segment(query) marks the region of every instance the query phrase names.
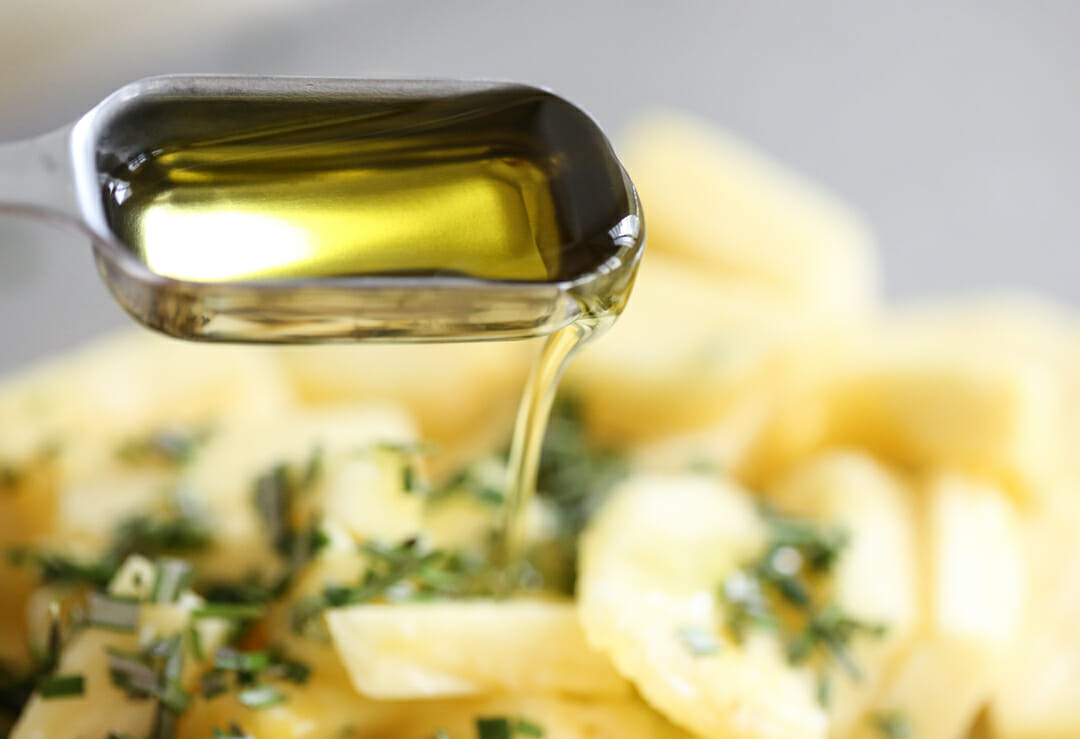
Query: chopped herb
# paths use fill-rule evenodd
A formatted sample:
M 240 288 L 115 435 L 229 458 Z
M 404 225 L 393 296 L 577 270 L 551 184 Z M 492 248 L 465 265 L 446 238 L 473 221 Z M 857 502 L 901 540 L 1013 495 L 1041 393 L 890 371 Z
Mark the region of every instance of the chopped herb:
M 94 627 L 127 632 L 134 632 L 138 626 L 140 606 L 137 600 L 129 598 L 120 598 L 92 591 L 87 597 L 87 622 Z
M 250 708 L 259 709 L 266 708 L 283 703 L 287 700 L 286 695 L 273 685 L 261 684 L 240 691 L 236 696 L 240 703 Z
M 321 592 L 300 601 L 294 609 L 293 627 L 303 632 L 324 609 L 374 602 L 422 601 L 443 598 L 493 597 L 502 591 L 497 573 L 479 553 L 426 548 L 421 539 L 411 538 L 395 545 L 387 545 L 380 542 L 366 542 L 360 549 L 368 558 L 368 567 L 360 581 L 352 585 L 326 585 Z
M 219 649 L 215 655 L 214 665 L 216 669 L 246 673 L 257 673 L 271 665 L 270 655 L 264 651 L 244 652 L 230 648 L 224 647 Z
M 244 731 L 238 724 L 233 723 L 225 730 L 215 727 L 211 735 L 208 739 L 252 739 L 252 736 Z
M 696 656 L 710 656 L 719 652 L 720 645 L 716 638 L 705 629 L 695 626 L 682 626 L 677 631 L 677 636 L 690 653 Z
M 38 684 L 38 691 L 43 698 L 50 699 L 82 696 L 84 692 L 84 677 L 80 674 L 68 674 L 43 677 Z
M 177 635 L 166 639 L 158 639 L 133 652 L 111 648 L 107 648 L 107 660 L 111 679 L 114 684 L 128 692 L 130 696 L 137 698 L 157 698 L 160 708 L 157 719 L 157 724 L 171 724 L 177 715 L 185 709 L 190 699 L 179 682 L 183 664 L 182 638 Z
M 209 429 L 168 428 L 155 431 L 146 436 L 127 440 L 117 448 L 117 457 L 129 465 L 156 465 L 178 467 L 189 463 L 194 457 L 199 448 L 210 438 L 211 434 Z
M 891 739 L 911 739 L 914 735 L 912 724 L 906 715 L 898 711 L 889 711 L 876 714 L 871 717 L 871 723 L 884 738 Z
M 110 561 L 83 561 L 73 556 L 57 552 L 38 551 L 27 548 L 17 548 L 8 551 L 8 559 L 14 565 L 35 567 L 38 571 L 38 577 L 42 584 L 56 584 L 104 588 L 112 578 L 118 566 Z
M 190 583 L 193 578 L 193 567 L 185 560 L 170 559 L 155 561 L 155 575 L 150 595 L 151 602 L 160 603 L 175 603 L 182 592 Z
M 502 717 L 476 718 L 476 727 L 478 739 L 511 739 L 512 735 L 512 731 L 509 719 Z
M 241 690 L 260 688 L 265 692 L 275 688 L 264 681 L 272 679 L 283 679 L 296 685 L 306 682 L 310 674 L 310 668 L 302 662 L 288 658 L 279 651 L 243 651 L 227 647 L 217 649 L 214 660 L 214 668 L 200 678 L 200 689 L 204 697 L 209 698 L 235 688 Z M 258 693 L 254 693 L 246 698 L 253 701 L 258 700 Z
M 321 447 L 315 447 L 306 462 L 299 466 L 282 463 L 277 464 L 256 478 L 254 486 L 254 502 L 275 550 L 286 560 L 289 566 L 285 575 L 274 589 L 279 592 L 286 587 L 293 574 L 316 553 L 325 540 L 315 525 L 300 522 L 301 497 L 316 484 L 322 475 L 323 465 L 323 452 Z
M 199 552 L 210 546 L 213 541 L 212 528 L 201 512 L 194 510 L 190 501 L 182 494 L 171 497 L 164 513 L 156 515 L 145 514 L 132 517 L 122 522 L 115 533 L 108 557 L 112 561 L 120 562 L 131 554 L 140 554 L 151 557 L 166 555 L 183 555 Z
M 545 732 L 541 726 L 527 719 L 519 717 L 514 719 L 503 717 L 478 717 L 476 721 L 477 739 L 510 739 L 514 736 L 543 737 Z
M 515 722 L 513 726 L 515 733 L 531 737 L 544 737 L 544 731 L 541 726 L 524 718 L 519 717 Z
M 861 673 L 851 654 L 851 644 L 858 635 L 879 638 L 885 633 L 885 626 L 853 618 L 833 602 L 819 602 L 815 596 L 823 579 L 833 570 L 849 540 L 847 533 L 841 529 L 824 527 L 809 520 L 783 515 L 764 508 L 762 515 L 769 528 L 769 539 L 762 553 L 724 581 L 718 595 L 725 608 L 726 627 L 735 641 L 742 642 L 751 628 L 767 629 L 777 632 L 783 641 L 788 661 L 793 664 L 813 664 L 818 670 L 818 700 L 823 705 L 827 704 L 831 690 L 831 676 L 825 671 L 828 665 L 838 665 L 852 680 L 860 680 Z

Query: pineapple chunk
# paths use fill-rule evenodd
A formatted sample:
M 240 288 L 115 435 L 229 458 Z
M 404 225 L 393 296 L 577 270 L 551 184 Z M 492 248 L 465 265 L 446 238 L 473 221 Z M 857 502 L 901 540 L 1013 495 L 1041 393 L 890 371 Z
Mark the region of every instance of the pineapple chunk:
M 1080 736 L 1080 540 L 1076 537 L 1080 527 L 1080 486 L 1076 482 L 1060 487 L 1042 501 L 1042 505 L 1030 512 L 1024 526 L 1024 540 L 1031 586 L 1027 610 L 1019 638 L 1013 645 L 1004 678 L 990 705 L 991 736 L 997 739 L 1064 739 Z
M 821 306 L 837 314 L 865 311 L 871 304 L 876 285 L 868 230 L 862 220 L 844 204 L 735 138 L 689 117 L 670 113 L 657 113 L 639 120 L 623 139 L 620 153 L 648 208 L 649 250 L 679 257 L 698 269 L 753 284 L 811 306 Z
M 637 477 L 626 482 L 617 490 L 586 531 L 582 541 L 579 586 L 579 613 L 588 643 L 610 657 L 618 671 L 633 682 L 645 699 L 674 723 L 701 736 L 753 738 L 760 737 L 808 739 L 827 735 L 827 717 L 816 701 L 814 681 L 810 670 L 791 668 L 774 637 L 762 632 L 751 632 L 743 645 L 736 644 L 722 627 L 722 606 L 714 594 L 724 578 L 761 550 L 766 540 L 763 525 L 749 496 L 733 485 L 699 477 Z M 709 654 L 695 654 L 680 637 L 688 627 L 706 632 L 718 647 Z
M 271 424 L 234 424 L 213 435 L 182 477 L 182 488 L 214 524 L 214 545 L 195 559 L 202 574 L 218 579 L 240 579 L 254 572 L 272 577 L 282 563 L 272 552 L 270 539 L 255 504 L 255 481 L 282 462 L 302 470 L 318 454 L 321 471 L 299 503 L 313 513 L 336 521 L 358 534 L 369 535 L 378 532 L 391 537 L 415 534 L 422 501 L 402 491 L 402 455 L 378 452 L 378 443 L 414 443 L 416 436 L 409 418 L 395 407 L 368 406 L 298 411 Z
M 197 630 L 204 654 L 210 654 L 226 640 L 231 624 L 219 619 L 201 619 L 194 623 L 189 615 L 204 602 L 189 591 L 184 591 L 175 603 L 140 603 L 137 632 L 124 632 L 88 627 L 77 633 L 61 653 L 57 674 L 83 676 L 84 692 L 80 695 L 63 698 L 45 698 L 36 693 L 23 710 L 11 733 L 11 739 L 80 739 L 84 737 L 103 737 L 112 732 L 119 735 L 146 736 L 151 730 L 157 706 L 157 700 L 130 697 L 125 690 L 115 685 L 110 673 L 108 651 L 112 649 L 129 652 L 138 651 L 140 640 L 185 634 L 190 626 Z M 142 557 L 131 557 L 126 561 L 110 585 L 110 593 L 132 597 L 145 596 L 138 573 L 148 574 L 154 566 Z M 203 666 L 189 641 L 184 639 L 185 659 L 180 681 L 190 689 Z
M 923 337 L 898 336 L 866 341 L 862 346 L 835 357 L 833 367 L 788 400 L 756 441 L 747 466 L 748 477 L 755 482 L 770 478 L 817 449 L 840 445 L 864 448 L 889 461 L 918 471 L 945 467 L 992 478 L 1021 496 L 1032 495 L 1050 469 L 1061 433 L 1060 398 L 1044 366 L 1020 357 L 1003 357 L 993 362 L 958 345 L 950 351 L 931 349 Z
M 224 728 L 234 723 L 258 739 L 305 739 L 317 737 L 347 737 L 351 739 L 430 739 L 441 731 L 452 737 L 475 737 L 477 718 L 505 717 L 511 720 L 525 719 L 554 739 L 690 739 L 687 734 L 675 728 L 640 701 L 633 698 L 584 700 L 550 697 L 510 695 L 483 698 L 412 701 L 372 701 L 356 695 L 348 686 L 334 683 L 314 674 L 310 683 L 303 686 L 283 686 L 287 701 L 260 711 L 244 707 L 230 694 L 207 701 L 198 699 L 180 720 L 177 739 L 207 739 L 215 728 Z
M 1019 524 L 1014 506 L 1003 492 L 991 485 L 954 474 L 937 475 L 924 490 L 922 574 L 926 596 L 918 628 L 911 646 L 888 677 L 867 713 L 868 719 L 857 727 L 851 736 L 865 739 L 880 737 L 869 718 L 880 713 L 898 711 L 910 721 L 914 736 L 953 739 L 964 738 L 980 709 L 1000 682 L 1006 652 L 1019 632 L 1026 586 L 1022 563 Z
M 229 417 L 270 418 L 290 401 L 291 391 L 269 349 L 237 346 L 209 346 L 176 341 L 142 331 L 123 333 L 95 341 L 77 353 L 31 368 L 0 383 L 0 458 L 21 459 L 36 453 L 44 444 L 60 442 L 82 447 L 89 440 L 120 440 L 146 433 L 165 425 L 196 426 Z
M 640 701 L 632 698 L 620 699 L 571 699 L 540 696 L 509 695 L 481 699 L 411 703 L 409 711 L 402 711 L 397 719 L 384 725 L 381 732 L 359 733 L 360 739 L 392 736 L 396 739 L 430 739 L 441 728 L 451 737 L 477 737 L 477 720 L 485 718 L 504 718 L 512 722 L 523 720 L 542 731 L 544 736 L 560 739 L 689 739 L 689 735 L 673 726 Z M 524 736 L 523 732 L 515 732 L 513 736 Z
M 775 295 L 750 282 L 717 277 L 658 253 L 645 257 L 635 286 L 634 295 L 620 320 L 572 363 L 567 371 L 567 387 L 580 395 L 585 419 L 591 435 L 604 442 L 629 443 L 649 441 L 677 432 L 722 423 L 725 415 L 748 397 L 769 396 L 777 386 L 791 383 L 790 375 L 803 371 L 804 354 L 799 348 L 811 345 L 819 350 L 837 340 L 837 331 L 845 322 L 785 295 Z
M 912 638 L 919 612 L 914 511 L 907 485 L 867 455 L 855 452 L 831 452 L 806 462 L 779 484 L 769 499 L 783 512 L 841 525 L 851 538 L 831 576 L 831 596 L 845 612 L 864 622 L 883 624 L 888 629 L 882 638 L 857 640 L 851 644 L 851 656 L 863 675 L 858 681 L 842 677 L 834 680 L 829 709 L 832 736 L 844 736 L 859 719 L 889 670 Z
M 335 647 L 357 691 L 366 697 L 384 699 L 416 699 L 510 692 L 605 697 L 629 695 L 629 686 L 613 669 L 609 661 L 586 646 L 573 603 L 526 601 L 496 602 L 491 601 L 358 606 L 327 611 L 326 620 Z
M 422 438 L 437 445 L 442 467 L 452 467 L 502 444 L 508 435 L 530 360 L 540 349 L 532 342 L 491 342 L 479 344 L 296 347 L 279 350 L 283 366 L 302 400 L 317 405 L 380 401 L 402 405 L 416 418 Z
M 60 699 L 47 699 L 35 694 L 24 709 L 11 734 L 11 739 L 79 739 L 83 737 L 105 737 L 109 731 L 136 736 L 148 735 L 156 709 L 156 701 L 129 698 L 123 690 L 112 683 L 107 663 L 107 650 L 113 648 L 128 651 L 137 650 L 138 642 L 136 635 L 89 628 L 77 635 L 65 649 L 58 666 L 58 674 L 79 674 L 85 679 L 83 695 Z

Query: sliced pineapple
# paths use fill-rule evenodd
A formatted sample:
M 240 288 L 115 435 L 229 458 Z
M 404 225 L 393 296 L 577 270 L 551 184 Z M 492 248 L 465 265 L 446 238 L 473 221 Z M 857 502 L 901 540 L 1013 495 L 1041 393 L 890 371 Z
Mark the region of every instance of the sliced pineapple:
M 1080 485 L 1072 483 L 1062 485 L 1043 498 L 1039 507 L 1029 511 L 1024 522 L 1024 543 L 1030 580 L 1030 593 L 1022 628 L 1010 651 L 1004 679 L 994 695 L 990 708 L 990 735 L 996 739 L 1063 739 L 1080 736 L 1080 538 Z
M 650 251 L 674 255 L 703 270 L 756 285 L 813 306 L 823 306 L 836 313 L 864 311 L 872 304 L 876 284 L 868 230 L 863 220 L 847 206 L 734 137 L 690 117 L 671 113 L 657 113 L 641 118 L 622 139 L 619 151 L 647 206 Z
M 886 631 L 880 638 L 855 640 L 849 650 L 862 675 L 859 680 L 835 679 L 829 706 L 831 736 L 845 736 L 860 719 L 884 678 L 912 638 L 919 613 L 919 591 L 914 512 L 909 485 L 865 453 L 854 452 L 830 452 L 804 463 L 777 485 L 769 498 L 783 512 L 842 526 L 850 539 L 831 575 L 831 596 L 845 612 L 862 621 L 884 625 Z
M 142 642 L 184 634 L 181 648 L 184 652 L 183 671 L 180 676 L 181 684 L 190 689 L 205 666 L 205 656 L 213 653 L 227 638 L 230 624 L 220 619 L 193 619 L 191 613 L 203 604 L 202 599 L 186 589 L 173 603 L 155 603 L 143 602 L 139 605 L 137 628 L 128 632 L 89 626 L 78 632 L 62 650 L 56 674 L 82 676 L 84 692 L 69 697 L 48 698 L 36 693 L 23 710 L 11 733 L 11 739 L 80 739 L 84 737 L 104 737 L 113 732 L 118 735 L 145 736 L 151 731 L 158 702 L 148 698 L 134 698 L 115 683 L 110 671 L 109 651 L 137 652 Z M 110 593 L 121 597 L 139 600 L 150 594 L 143 577 L 154 572 L 154 565 L 142 557 L 130 557 L 110 582 Z M 197 651 L 188 635 L 190 629 L 197 631 L 200 647 Z
M 346 737 L 350 739 L 430 739 L 442 732 L 451 737 L 464 739 L 477 736 L 477 720 L 504 719 L 513 725 L 522 720 L 543 732 L 543 736 L 561 739 L 688 739 L 689 735 L 677 729 L 637 699 L 574 699 L 545 696 L 504 695 L 483 698 L 412 701 L 372 701 L 356 695 L 348 686 L 329 682 L 315 674 L 306 686 L 285 686 L 286 702 L 259 711 L 241 705 L 233 694 L 221 696 L 208 701 L 197 700 L 181 719 L 177 737 L 181 739 L 207 739 L 216 727 L 223 730 L 234 724 L 257 739 L 298 739 L 312 737 Z
M 625 696 L 631 691 L 627 683 L 615 672 L 607 658 L 587 647 L 573 603 L 533 601 L 478 601 L 359 606 L 328 610 L 326 620 L 337 651 L 357 691 L 366 697 L 395 700 L 490 694 L 508 692 L 602 697 Z
M 477 722 L 487 719 L 497 725 L 508 723 L 515 737 L 534 735 L 541 731 L 543 736 L 562 739 L 688 739 L 689 735 L 673 726 L 638 699 L 572 699 L 543 696 L 507 695 L 473 700 L 411 702 L 408 709 L 375 732 L 357 734 L 358 739 L 393 736 L 397 739 L 429 739 L 442 729 L 450 737 L 469 738 L 479 736 Z M 531 729 L 527 732 L 513 729 L 522 721 Z
M 297 411 L 271 424 L 235 423 L 213 435 L 180 480 L 182 488 L 215 525 L 212 549 L 196 558 L 201 574 L 218 580 L 239 580 L 255 572 L 272 579 L 284 563 L 273 554 L 271 536 L 256 504 L 256 483 L 282 464 L 290 466 L 293 475 L 303 477 L 310 470 L 314 472 L 309 488 L 300 493 L 296 502 L 300 510 L 338 521 L 340 525 L 358 534 L 371 535 L 377 531 L 390 538 L 415 533 L 423 499 L 403 491 L 403 466 L 408 462 L 401 453 L 380 450 L 380 445 L 411 445 L 417 438 L 411 421 L 405 413 L 394 406 L 366 406 Z
M 620 320 L 572 363 L 567 372 L 566 386 L 579 395 L 589 433 L 603 442 L 626 444 L 653 440 L 669 434 L 724 423 L 724 416 L 748 398 L 767 397 L 778 387 L 792 382 L 791 375 L 803 372 L 810 355 L 800 349 L 812 346 L 817 352 L 839 340 L 850 315 L 840 320 L 789 296 L 772 294 L 751 282 L 714 276 L 662 254 L 649 254 L 642 263 L 632 299 Z
M 814 678 L 809 670 L 790 667 L 776 639 L 764 632 L 753 631 L 741 646 L 728 636 L 720 603 L 715 595 L 722 581 L 765 546 L 765 530 L 749 495 L 729 484 L 700 476 L 674 477 L 636 477 L 622 484 L 589 527 L 582 541 L 579 586 L 579 613 L 588 643 L 611 658 L 619 672 L 632 681 L 648 702 L 679 726 L 706 737 L 787 737 L 805 739 L 827 735 L 827 716 L 816 700 Z M 684 641 L 688 629 L 700 634 L 716 648 L 698 652 Z
M 946 467 L 993 479 L 1023 497 L 1038 491 L 1059 450 L 1062 424 L 1060 394 L 1046 367 L 1019 355 L 1005 355 L 991 361 L 982 353 L 971 351 L 959 340 L 947 351 L 924 334 L 888 334 L 888 324 L 883 324 L 884 337 L 872 338 L 834 357 L 832 367 L 791 397 L 755 441 L 745 473 L 754 482 L 769 478 L 816 450 L 838 445 L 865 448 L 889 461 L 921 472 Z
M 1005 657 L 1020 628 L 1026 586 L 1022 563 L 1019 523 L 1014 505 L 999 487 L 955 474 L 936 475 L 924 491 L 922 573 L 925 596 L 920 622 L 910 647 L 892 671 L 869 708 L 867 720 L 857 725 L 851 737 L 872 739 L 880 736 L 872 721 L 873 716 L 897 712 L 911 725 L 912 736 L 959 739 L 965 736 L 983 704 L 990 698 L 1001 680 Z
M 302 400 L 316 405 L 367 402 L 392 402 L 405 407 L 416 418 L 422 438 L 437 445 L 441 469 L 469 460 L 506 442 L 530 360 L 540 351 L 534 342 L 489 342 L 478 344 L 295 347 L 281 350 L 282 364 Z
M 142 331 L 122 333 L 97 340 L 79 351 L 5 379 L 0 388 L 0 458 L 21 459 L 38 451 L 43 444 L 57 443 L 80 447 L 101 440 L 118 440 L 148 432 L 163 426 L 197 426 L 233 416 L 263 418 L 274 416 L 291 400 L 291 390 L 269 349 L 238 346 L 210 346 L 177 341 Z

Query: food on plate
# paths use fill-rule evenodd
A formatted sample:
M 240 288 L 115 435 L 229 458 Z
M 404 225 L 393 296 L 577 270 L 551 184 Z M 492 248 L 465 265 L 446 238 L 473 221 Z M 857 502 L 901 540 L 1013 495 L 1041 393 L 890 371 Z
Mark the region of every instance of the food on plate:
M 16 739 L 453 738 L 960 739 L 1064 739 L 1080 733 L 1080 324 L 1071 310 L 1024 297 L 959 298 L 897 308 L 878 301 L 869 232 L 849 208 L 735 140 L 687 117 L 664 114 L 643 119 L 625 139 L 624 158 L 646 202 L 650 247 L 624 318 L 572 363 L 546 437 L 536 497 L 527 511 L 524 562 L 505 563 L 497 538 L 514 404 L 535 345 L 513 343 L 427 347 L 213 347 L 185 344 L 138 332 L 110 337 L 0 380 L 0 732 Z

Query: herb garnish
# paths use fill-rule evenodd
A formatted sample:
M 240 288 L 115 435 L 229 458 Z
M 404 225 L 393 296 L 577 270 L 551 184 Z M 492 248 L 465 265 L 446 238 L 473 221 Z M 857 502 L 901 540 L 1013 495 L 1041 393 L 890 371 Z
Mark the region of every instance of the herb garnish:
M 512 719 L 505 717 L 478 717 L 476 721 L 477 739 L 510 739 L 514 736 L 543 737 L 545 732 L 541 726 L 527 719 L 519 717 Z
M 176 635 L 171 637 L 153 640 L 137 651 L 129 651 L 112 648 L 106 650 L 110 676 L 114 684 L 123 689 L 133 698 L 152 698 L 157 700 L 157 710 L 154 720 L 154 726 L 150 736 L 154 739 L 167 739 L 174 736 L 177 716 L 185 710 L 190 701 L 190 696 L 183 688 L 180 681 L 184 657 L 182 636 Z
M 911 739 L 914 735 L 911 723 L 907 716 L 898 711 L 888 711 L 875 714 L 871 718 L 872 725 L 876 728 L 881 735 L 887 739 Z
M 360 551 L 368 557 L 368 567 L 359 582 L 351 585 L 329 584 L 319 593 L 302 600 L 293 609 L 293 627 L 303 632 L 324 609 L 376 602 L 393 602 L 494 596 L 501 592 L 499 575 L 479 553 L 428 548 L 421 538 L 409 538 L 395 545 L 372 541 L 360 545 Z
M 251 735 L 247 733 L 237 723 L 231 723 L 226 731 L 219 728 L 215 727 L 212 734 L 208 739 L 253 739 Z
M 718 595 L 726 610 L 726 626 L 732 638 L 741 643 L 751 628 L 763 628 L 777 632 L 784 644 L 788 661 L 794 665 L 813 663 L 818 671 L 818 700 L 823 705 L 828 702 L 831 686 L 827 666 L 837 664 L 854 680 L 861 680 L 861 673 L 850 652 L 851 643 L 858 636 L 882 637 L 886 631 L 884 625 L 861 620 L 844 613 L 836 603 L 814 597 L 834 568 L 849 540 L 847 533 L 840 528 L 828 528 L 806 519 L 782 515 L 764 508 L 762 515 L 769 528 L 769 539 L 763 552 L 723 582 Z
M 284 702 L 288 696 L 267 680 L 282 679 L 295 684 L 306 683 L 310 674 L 310 668 L 302 662 L 287 657 L 279 651 L 243 651 L 228 647 L 220 647 L 214 655 L 214 668 L 200 677 L 200 688 L 203 696 L 208 698 L 231 690 L 237 690 L 237 699 L 250 708 L 264 708 Z
M 127 440 L 117 448 L 116 453 L 119 459 L 130 465 L 153 465 L 177 467 L 187 464 L 192 460 L 200 446 L 204 444 L 211 435 L 211 430 L 207 428 L 192 429 L 176 427 L 159 429 L 145 436 Z
M 84 677 L 80 674 L 66 674 L 44 677 L 39 680 L 37 687 L 39 694 L 46 699 L 65 698 L 82 696 L 85 690 Z

